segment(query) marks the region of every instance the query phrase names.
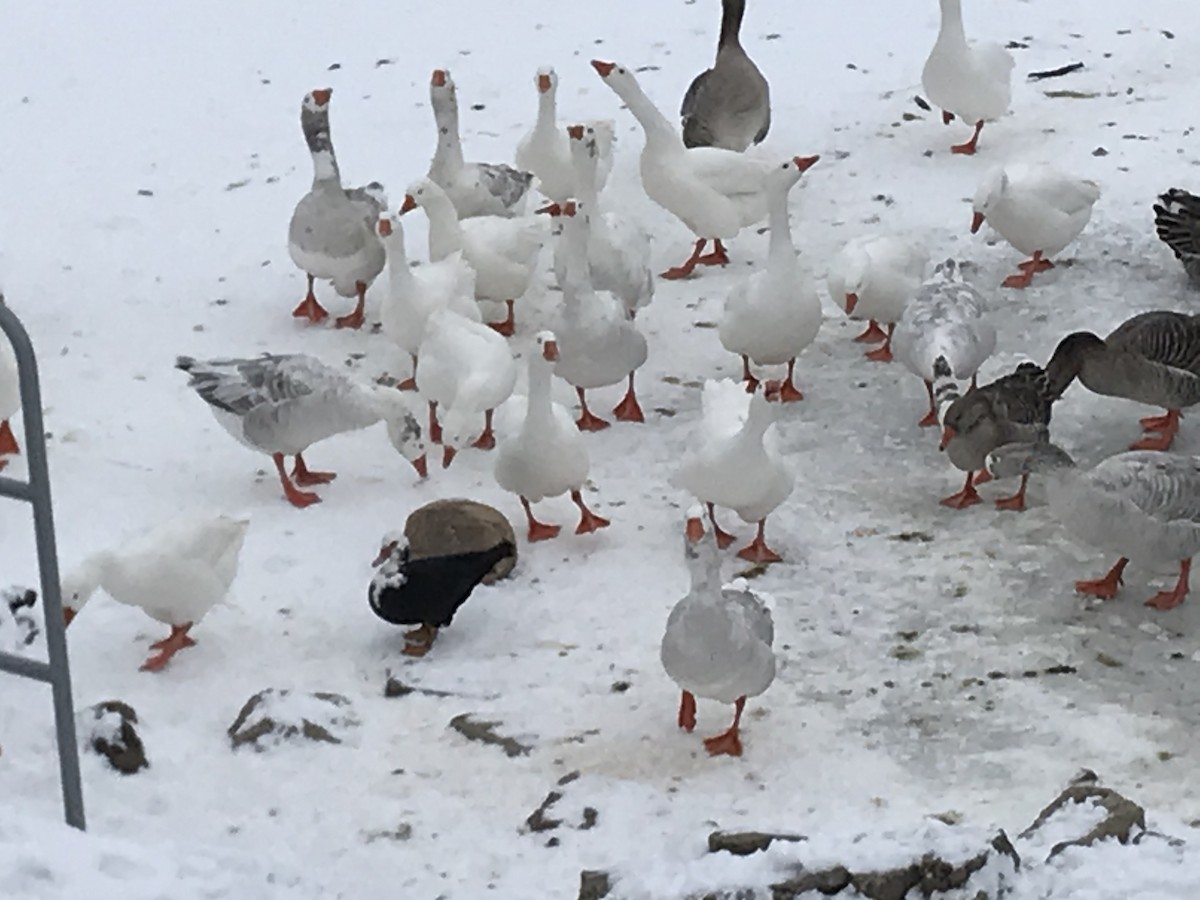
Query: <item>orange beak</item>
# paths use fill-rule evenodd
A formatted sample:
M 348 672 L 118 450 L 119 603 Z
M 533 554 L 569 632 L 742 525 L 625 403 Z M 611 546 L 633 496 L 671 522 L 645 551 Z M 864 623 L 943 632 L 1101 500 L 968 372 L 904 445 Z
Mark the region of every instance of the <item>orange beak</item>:
M 577 140 L 582 140 L 584 136 L 584 125 L 572 125 L 567 128 L 569 138 Z
M 561 212 L 562 215 L 572 217 L 576 214 L 576 205 L 574 201 L 567 201 L 563 206 Z
M 382 545 L 380 552 L 371 565 L 377 567 L 383 564 L 388 558 L 392 551 L 396 545 L 395 541 Z
M 537 88 L 540 93 L 545 93 L 551 90 L 552 82 L 549 75 L 539 74 L 537 80 Z
M 384 237 L 387 237 L 391 235 L 393 230 L 390 222 L 386 219 L 380 219 L 377 224 L 377 230 L 379 234 Z
M 416 200 L 410 194 L 406 194 L 398 213 L 403 214 L 409 212 L 417 208 Z
M 457 453 L 455 448 L 448 446 L 443 446 L 443 458 L 442 462 L 443 468 L 449 468 Z
M 424 454 L 411 462 L 412 465 L 422 479 L 428 478 L 427 463 L 427 456 Z
M 807 157 L 794 157 L 793 161 L 801 173 L 805 172 L 819 161 L 820 157 L 819 154 Z
M 561 207 L 556 203 L 551 203 L 537 210 L 536 214 L 547 214 L 553 216 L 558 216 L 562 214 Z
M 67 607 L 63 607 L 64 623 L 64 627 L 69 626 L 77 614 L 77 610 Z
M 543 356 L 546 361 L 553 362 L 558 361 L 559 357 L 557 342 L 552 340 L 545 343 L 543 349 Z
M 847 314 L 852 314 L 859 298 L 856 292 L 849 292 L 845 294 L 846 306 L 845 306 Z
M 984 214 L 976 211 L 973 216 L 971 227 L 970 229 L 972 234 L 977 233 L 985 220 Z
M 606 77 L 612 72 L 615 67 L 615 63 L 596 60 L 592 60 L 591 64 L 595 70 L 599 73 L 601 77 Z
M 956 436 L 956 431 L 952 428 L 945 425 L 939 445 L 939 450 L 944 450 L 948 445 Z
M 325 89 L 319 89 L 312 91 L 312 96 L 317 104 L 322 107 L 327 105 L 330 102 L 332 91 L 330 87 Z
M 447 74 L 445 70 L 439 69 L 435 69 L 432 74 L 431 81 L 431 86 L 438 87 L 444 87 L 447 79 Z
M 697 518 L 688 518 L 686 525 L 686 534 L 688 541 L 694 544 L 700 542 L 704 536 L 704 527 L 702 521 Z

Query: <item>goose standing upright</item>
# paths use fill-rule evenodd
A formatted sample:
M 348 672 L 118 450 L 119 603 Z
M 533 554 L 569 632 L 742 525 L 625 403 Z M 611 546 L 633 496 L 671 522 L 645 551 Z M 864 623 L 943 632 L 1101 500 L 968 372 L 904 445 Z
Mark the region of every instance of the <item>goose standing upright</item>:
M 791 232 L 788 211 L 788 194 L 804 172 L 818 161 L 819 157 L 797 157 L 776 167 L 767 177 L 770 237 L 766 268 L 737 283 L 726 298 L 718 333 L 724 349 L 741 356 L 744 378 L 751 392 L 759 383 L 750 370 L 751 360 L 757 365 L 787 364 L 787 376 L 780 389 L 783 402 L 802 400 L 804 395 L 794 386 L 794 368 L 797 355 L 816 339 L 822 320 L 821 303 L 808 273 L 800 267 Z
M 686 147 L 716 147 L 742 153 L 752 144 L 762 143 L 772 124 L 768 82 L 740 44 L 740 31 L 745 9 L 745 0 L 722 0 L 722 18 L 714 65 L 695 77 L 681 103 L 682 139 Z
M 1102 192 L 1095 182 L 1070 176 L 1046 165 L 1013 164 L 992 169 L 981 183 L 974 198 L 971 232 L 975 234 L 986 220 L 1010 245 L 1032 258 L 1018 264 L 1019 273 L 1008 276 L 1002 285 L 1013 288 L 1027 288 L 1037 273 L 1054 267 L 1050 257 L 1056 256 L 1080 234 L 1090 219 L 1093 207 Z
M 446 192 L 459 218 L 464 219 L 480 216 L 496 216 L 509 217 L 523 214 L 525 202 L 533 177 L 531 173 L 519 171 L 505 164 L 465 163 L 461 144 L 456 87 L 447 69 L 435 69 L 431 75 L 430 98 L 438 134 L 437 146 L 427 176 Z
M 1075 591 L 1107 600 L 1116 596 L 1126 567 L 1131 559 L 1155 565 L 1178 564 L 1180 573 L 1175 587 L 1146 600 L 1146 606 L 1165 611 L 1180 605 L 1188 594 L 1191 559 L 1200 549 L 1200 457 L 1158 452 L 1127 451 L 1105 459 L 1089 471 L 1080 471 L 1067 453 L 1053 444 L 1013 444 L 994 449 L 987 457 L 987 469 L 997 478 L 1040 473 L 1047 476 L 1047 494 L 1051 511 L 1075 537 L 1102 550 L 1122 555 L 1104 578 L 1075 582 Z
M 996 43 L 968 44 L 965 34 L 960 0 L 939 0 L 941 19 L 937 38 L 924 66 L 921 83 L 931 103 L 943 110 L 943 123 L 950 124 L 956 115 L 969 125 L 975 126 L 972 138 L 963 144 L 952 146 L 952 153 L 974 155 L 980 133 L 985 122 L 999 118 L 1007 113 L 1011 100 L 1011 75 L 1015 62 L 1008 50 Z
M 1182 189 L 1174 188 L 1161 195 L 1158 203 L 1154 205 L 1156 228 L 1159 237 L 1172 251 L 1183 266 L 1192 284 L 1200 288 L 1200 198 Z
M 87 558 L 62 581 L 62 599 L 65 621 L 68 626 L 98 588 L 103 588 L 116 602 L 141 608 L 147 615 L 171 628 L 170 636 L 151 645 L 158 653 L 148 658 L 140 668 L 144 671 L 161 671 L 177 652 L 196 643 L 188 633 L 214 605 L 225 598 L 234 579 L 250 519 L 190 511 L 181 514 L 138 537 L 120 549 L 101 551 Z
M 0 470 L 4 469 L 8 462 L 4 457 L 19 454 L 20 450 L 10 423 L 20 409 L 19 375 L 14 351 L 6 335 L 0 330 Z M 4 295 L 0 290 L 0 304 L 4 304 Z
M 365 292 L 385 265 L 385 253 L 376 234 L 376 220 L 387 204 L 382 185 L 375 181 L 363 188 L 344 189 L 330 135 L 329 108 L 332 89 L 313 90 L 304 97 L 301 110 L 302 130 L 313 161 L 314 173 L 312 187 L 296 206 L 289 225 L 288 242 L 289 255 L 298 268 L 307 273 L 307 294 L 292 315 L 317 324 L 329 315 L 314 296 L 315 279 L 330 280 L 340 296 L 357 298 L 355 310 L 335 320 L 337 327 L 360 328 L 364 321 Z
M 746 699 L 764 694 L 775 678 L 776 661 L 773 649 L 774 629 L 772 614 L 760 596 L 745 588 L 721 586 L 720 559 L 715 541 L 707 537 L 700 507 L 690 508 L 685 527 L 685 558 L 692 582 L 688 594 L 674 606 L 668 618 L 660 649 L 660 659 L 666 672 L 682 691 L 677 724 L 690 733 L 696 725 L 696 696 L 735 705 L 734 721 L 726 732 L 703 741 L 709 754 L 741 756 L 743 750 L 738 730 Z
M 850 316 L 868 319 L 868 328 L 854 339 L 859 343 L 883 342 L 881 346 L 864 354 L 868 359 L 881 362 L 892 362 L 891 340 L 896 325 L 909 301 L 915 294 L 925 278 L 929 259 L 928 253 L 919 245 L 899 237 L 887 235 L 865 235 L 849 241 L 832 261 L 827 278 L 827 284 L 832 300 Z M 879 327 L 881 323 L 887 326 L 886 332 Z

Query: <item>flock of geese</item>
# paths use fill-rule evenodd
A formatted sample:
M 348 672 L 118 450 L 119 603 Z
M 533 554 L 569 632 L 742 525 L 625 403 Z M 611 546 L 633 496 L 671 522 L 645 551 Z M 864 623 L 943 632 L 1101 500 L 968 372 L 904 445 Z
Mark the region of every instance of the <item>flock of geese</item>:
M 447 69 L 434 70 L 429 84 L 437 144 L 428 174 L 408 185 L 399 205 L 389 204 L 381 183 L 348 189 L 342 179 L 330 132 L 331 89 L 313 90 L 303 98 L 299 120 L 315 171 L 311 188 L 296 206 L 287 234 L 290 257 L 307 278 L 307 292 L 291 315 L 316 325 L 330 316 L 318 285 L 355 304 L 333 320 L 338 329 L 363 326 L 367 290 L 387 270 L 380 306 L 382 333 L 413 361 L 412 374 L 397 384 L 362 383 L 306 354 L 177 361 L 190 386 L 236 440 L 272 458 L 287 502 L 302 508 L 321 501 L 313 489 L 336 475 L 309 469 L 303 454 L 323 438 L 384 422 L 391 444 L 425 477 L 428 452 L 440 446 L 443 467 L 466 449 L 495 453 L 495 480 L 524 507 L 529 542 L 555 538 L 561 526 L 537 520 L 532 504 L 567 494 L 579 509 L 578 535 L 609 526 L 582 497 L 590 465 L 586 433 L 610 427 L 594 396 L 607 387 L 625 391 L 610 415 L 619 422 L 643 423 L 634 381 L 649 352 L 636 316 L 653 300 L 656 280 L 693 278 L 701 267 L 729 264 L 728 241 L 765 219 L 771 229 L 766 264 L 732 286 L 719 324 L 718 339 L 742 361 L 743 379 L 706 381 L 700 423 L 675 479 L 699 504 L 688 510 L 684 532 L 692 589 L 670 614 L 660 658 L 682 692 L 678 725 L 693 729 L 697 696 L 735 705 L 733 726 L 705 743 L 710 753 L 741 754 L 738 726 L 746 699 L 765 692 L 774 677 L 773 623 L 763 599 L 743 585 L 722 585 L 719 553 L 735 539 L 717 524 L 717 506 L 757 529 L 737 556 L 761 564 L 782 558 L 766 539 L 766 519 L 791 495 L 795 481 L 772 428 L 784 405 L 802 400 L 795 366 L 822 326 L 821 299 L 794 246 L 787 212 L 790 192 L 819 157 L 766 158 L 759 147 L 772 125 L 768 83 L 739 41 L 745 0 L 725 0 L 715 63 L 692 82 L 675 123 L 645 94 L 632 68 L 596 59 L 590 66 L 641 126 L 640 180 L 645 194 L 690 230 L 696 242 L 688 259 L 658 275 L 650 268 L 650 236 L 635 220 L 603 203 L 616 147 L 613 120 L 559 122 L 555 70 L 536 71 L 537 116 L 510 164 L 467 161 L 460 139 L 456 86 Z M 988 299 L 952 259 L 929 268 L 929 254 L 904 234 L 870 234 L 849 241 L 830 266 L 827 289 L 848 315 L 865 321 L 871 361 L 896 361 L 925 382 L 930 406 L 920 425 L 940 428 L 942 449 L 967 480 L 944 504 L 960 510 L 982 501 L 975 487 L 991 478 L 1020 477 L 1020 490 L 995 505 L 1020 511 L 1030 474 L 1046 477 L 1050 507 L 1076 536 L 1121 558 L 1103 579 L 1077 582 L 1076 590 L 1107 599 L 1115 594 L 1128 558 L 1180 565 L 1178 584 L 1147 602 L 1167 610 L 1185 599 L 1191 557 L 1200 549 L 1200 458 L 1168 453 L 1184 409 L 1200 402 L 1200 318 L 1167 311 L 1142 312 L 1105 337 L 1083 332 L 1066 335 L 1044 367 L 1028 361 L 991 384 L 977 385 L 976 373 L 997 345 Z M 123 549 L 93 555 L 63 582 L 68 622 L 99 586 L 172 628 L 143 668 L 158 669 L 192 640 L 188 632 L 232 582 L 248 520 L 222 516 L 200 522 L 182 517 Z M 1095 183 L 1043 165 L 1009 164 L 987 172 L 974 199 L 972 232 L 986 223 L 1026 258 L 1002 286 L 1024 289 L 1084 230 L 1101 190 Z M 974 155 L 984 124 L 1008 113 L 1013 57 L 1002 46 L 967 42 L 959 0 L 941 0 L 941 26 L 923 73 L 924 91 L 948 124 L 960 118 L 974 133 L 952 153 Z M 1165 414 L 1141 420 L 1147 435 L 1131 449 L 1082 472 L 1050 439 L 1051 410 L 1076 379 L 1091 391 L 1161 407 Z M 528 393 L 513 395 L 519 364 L 508 340 L 523 319 L 543 248 L 550 244 L 561 302 L 552 330 L 537 330 L 526 353 Z M 1154 206 L 1159 234 L 1200 286 L 1200 198 L 1172 189 Z M 0 357 L 0 455 L 19 452 L 6 419 L 17 410 L 11 357 Z M 380 586 L 405 587 L 404 537 L 390 536 L 380 557 Z M 410 266 L 403 225 L 419 209 L 428 219 L 427 261 Z M 450 579 L 423 577 L 409 586 L 416 609 L 435 592 L 443 609 Z M 575 388 L 578 416 L 552 398 L 555 378 Z M 450 616 L 475 585 L 468 578 L 452 597 Z M 763 367 L 778 367 L 784 377 L 760 381 Z

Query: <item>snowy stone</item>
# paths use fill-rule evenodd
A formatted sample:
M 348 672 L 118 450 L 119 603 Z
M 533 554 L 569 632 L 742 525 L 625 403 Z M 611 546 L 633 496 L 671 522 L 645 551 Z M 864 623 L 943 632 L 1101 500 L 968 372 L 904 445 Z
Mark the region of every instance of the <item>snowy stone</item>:
M 325 692 L 303 693 L 282 689 L 268 688 L 253 695 L 245 704 L 228 730 L 233 749 L 249 744 L 258 752 L 300 739 L 315 742 L 337 744 L 343 743 L 345 731 L 360 724 L 347 698 L 339 694 Z
M 107 759 L 111 767 L 124 774 L 133 774 L 149 766 L 142 740 L 135 727 L 138 723 L 137 713 L 132 707 L 120 701 L 112 700 L 96 704 L 80 712 L 77 717 L 78 727 L 84 747 Z

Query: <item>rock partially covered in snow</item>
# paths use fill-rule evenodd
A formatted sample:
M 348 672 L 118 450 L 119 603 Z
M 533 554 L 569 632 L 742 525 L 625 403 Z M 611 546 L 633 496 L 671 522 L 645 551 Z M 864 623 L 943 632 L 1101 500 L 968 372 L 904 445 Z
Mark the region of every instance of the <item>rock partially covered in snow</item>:
M 38 599 L 37 591 L 30 589 L 19 587 L 0 588 L 0 652 L 20 654 L 33 643 L 40 631 L 38 616 L 32 611 Z
M 244 705 L 228 731 L 234 750 L 248 744 L 260 751 L 298 740 L 337 744 L 343 743 L 346 731 L 360 725 L 348 698 L 339 694 L 326 692 L 303 693 L 282 689 L 267 688 L 253 695 Z
M 512 554 L 500 560 L 482 580 L 482 584 L 489 585 L 507 576 L 514 568 L 517 558 L 517 542 L 512 525 L 500 511 L 486 504 L 466 499 L 441 499 L 427 504 L 413 511 L 406 521 L 404 532 L 408 540 L 411 559 L 418 559 L 487 551 L 506 541 L 513 547 Z
M 1050 848 L 1045 860 L 1052 859 L 1069 847 L 1088 847 L 1107 838 L 1116 838 L 1122 845 L 1137 840 L 1146 830 L 1145 813 L 1143 808 L 1114 790 L 1090 781 L 1071 785 L 1041 811 L 1033 823 L 1021 834 L 1021 838 Z
M 138 718 L 136 711 L 126 703 L 116 700 L 110 700 L 92 706 L 78 714 L 78 725 L 84 747 L 106 758 L 112 767 L 123 774 L 133 774 L 149 766 L 143 742 L 137 730 Z

